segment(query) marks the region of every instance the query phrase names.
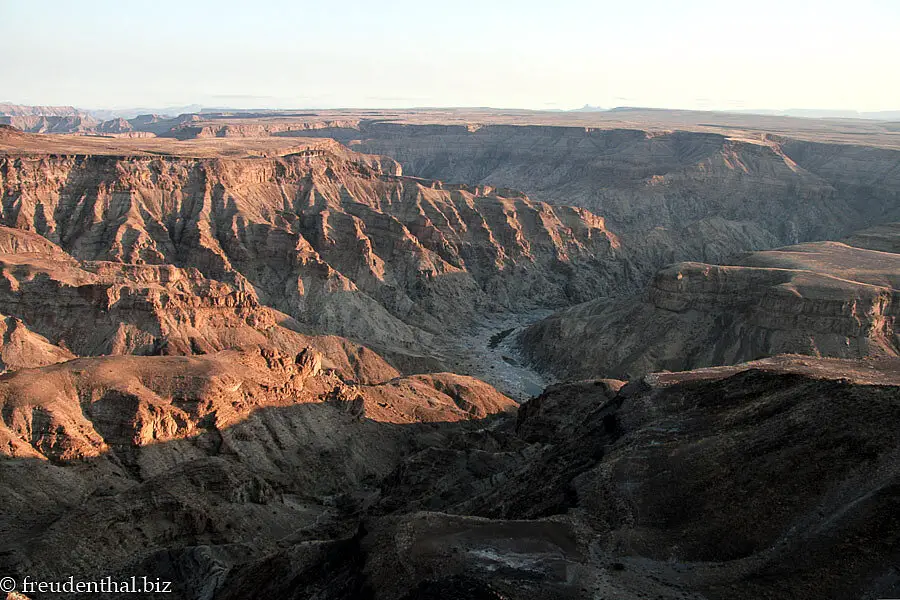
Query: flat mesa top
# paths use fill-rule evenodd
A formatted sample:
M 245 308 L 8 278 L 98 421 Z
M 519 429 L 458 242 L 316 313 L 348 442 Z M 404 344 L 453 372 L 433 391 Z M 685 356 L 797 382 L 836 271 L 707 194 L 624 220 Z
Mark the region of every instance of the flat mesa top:
M 650 380 L 658 385 L 664 386 L 691 381 L 722 379 L 747 370 L 754 369 L 768 372 L 797 374 L 817 379 L 845 379 L 861 385 L 875 385 L 900 386 L 900 359 L 892 357 L 853 359 L 824 358 L 801 355 L 778 355 L 750 362 L 734 365 L 700 368 L 683 372 L 663 372 L 649 375 Z
M 806 141 L 900 149 L 900 122 L 857 119 L 824 119 L 735 113 L 634 108 L 595 112 L 561 112 L 475 108 L 450 108 L 446 109 L 366 110 L 362 109 L 201 113 L 177 118 L 185 134 L 180 140 L 173 137 L 127 137 L 97 134 L 40 136 L 32 141 L 15 140 L 13 135 L 0 133 L 0 153 L 35 153 L 136 154 L 211 157 L 273 156 L 289 153 L 302 142 L 307 145 L 315 143 L 304 138 L 304 130 L 316 130 L 312 138 L 326 138 L 329 127 L 347 130 L 359 129 L 361 138 L 365 138 L 365 127 L 377 123 L 466 127 L 471 133 L 492 125 L 568 127 L 607 130 L 612 129 L 638 130 L 654 133 L 686 131 L 716 134 L 743 141 L 758 142 L 770 135 Z M 250 128 L 258 129 L 233 135 L 194 135 L 205 127 L 211 130 Z
M 202 158 L 259 158 L 279 156 L 316 149 L 326 149 L 334 144 L 331 140 L 322 138 L 272 137 L 240 138 L 202 138 L 185 140 L 163 137 L 145 137 L 133 138 L 96 135 L 62 134 L 30 134 L 7 130 L 0 132 L 0 155 L 19 155 L 72 154 L 122 156 L 156 156 Z

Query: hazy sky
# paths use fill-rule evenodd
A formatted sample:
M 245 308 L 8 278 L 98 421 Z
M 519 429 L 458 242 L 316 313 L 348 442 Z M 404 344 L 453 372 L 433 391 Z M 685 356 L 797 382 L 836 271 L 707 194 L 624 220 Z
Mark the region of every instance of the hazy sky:
M 266 108 L 456 106 L 571 108 L 587 103 L 607 107 L 626 105 L 708 109 L 811 108 L 874 110 L 900 109 L 900 0 L 805 1 L 797 0 L 550 0 L 342 1 L 112 1 L 0 0 L 0 100 L 31 104 L 69 104 L 87 108 L 191 104 Z

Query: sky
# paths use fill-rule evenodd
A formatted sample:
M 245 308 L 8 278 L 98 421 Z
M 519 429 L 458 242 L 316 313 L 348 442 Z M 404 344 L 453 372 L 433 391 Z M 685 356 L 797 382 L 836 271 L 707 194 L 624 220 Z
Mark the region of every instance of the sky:
M 487 106 L 499 108 L 568 109 L 583 106 L 637 106 L 692 109 L 842 109 L 870 111 L 900 110 L 900 0 L 807 1 L 803 0 L 544 0 L 356 1 L 193 0 L 115 1 L 0 0 L 0 101 L 93 108 L 157 107 L 193 104 L 242 108 L 392 108 L 426 106 Z

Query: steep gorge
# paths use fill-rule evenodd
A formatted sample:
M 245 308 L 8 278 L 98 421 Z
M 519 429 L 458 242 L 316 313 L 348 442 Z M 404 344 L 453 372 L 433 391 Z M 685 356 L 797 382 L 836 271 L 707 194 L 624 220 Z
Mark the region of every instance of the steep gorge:
M 487 312 L 572 304 L 606 293 L 635 289 L 638 277 L 617 238 L 607 230 L 602 219 L 583 209 L 551 206 L 530 200 L 521 193 L 484 186 L 470 187 L 400 176 L 399 166 L 389 159 L 357 154 L 332 143 L 321 150 L 276 158 L 204 159 L 181 157 L 36 155 L 0 157 L 1 224 L 42 235 L 85 264 L 100 261 L 138 265 L 172 265 L 178 269 L 193 269 L 211 285 L 226 285 L 296 319 L 312 332 L 344 335 L 385 353 L 403 365 L 435 366 L 440 359 L 441 337 Z M 117 267 L 97 266 L 106 272 Z
M 759 132 L 732 138 L 717 133 L 551 126 L 477 125 L 422 125 L 362 120 L 355 128 L 327 128 L 308 134 L 339 139 L 357 150 L 395 157 L 409 174 L 466 183 L 513 187 L 549 204 L 580 206 L 606 218 L 609 227 L 634 251 L 638 264 L 646 265 L 649 273 L 666 263 L 689 260 L 717 263 L 735 252 L 770 248 L 786 244 L 844 237 L 854 231 L 880 222 L 900 220 L 900 151 L 867 146 L 803 141 Z

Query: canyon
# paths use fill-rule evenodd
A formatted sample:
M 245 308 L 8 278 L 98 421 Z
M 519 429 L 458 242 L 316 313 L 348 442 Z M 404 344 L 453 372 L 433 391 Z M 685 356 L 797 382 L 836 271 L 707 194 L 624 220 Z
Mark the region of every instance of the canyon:
M 72 107 L 0 107 L 0 352 L 0 573 L 53 579 L 150 576 L 172 581 L 176 598 L 452 599 L 886 597 L 900 593 L 897 560 L 898 446 L 895 432 L 900 407 L 900 130 L 895 123 L 632 109 L 587 114 L 463 109 L 226 112 L 99 119 Z
M 318 142 L 276 158 L 216 158 L 120 156 L 43 155 L 0 158 L 1 224 L 38 234 L 56 244 L 101 279 L 117 277 L 118 264 L 130 265 L 120 276 L 196 285 L 232 288 L 212 293 L 228 296 L 220 301 L 241 308 L 261 304 L 289 315 L 310 332 L 333 334 L 354 339 L 413 369 L 440 366 L 454 359 L 443 355 L 441 341 L 482 313 L 523 310 L 588 300 L 596 294 L 637 288 L 637 273 L 602 219 L 583 209 L 541 204 L 518 192 L 486 186 L 472 187 L 401 176 L 399 166 L 390 159 L 354 153 L 333 142 Z M 14 283 L 10 289 L 18 297 L 9 310 L 29 296 Z M 120 351 L 148 353 L 150 341 Z M 196 290 L 181 290 L 184 297 L 200 294 Z
M 362 151 L 389 155 L 400 161 L 409 174 L 474 184 L 487 183 L 521 189 L 536 199 L 553 204 L 581 206 L 601 216 L 649 269 L 684 260 L 719 261 L 738 251 L 770 248 L 776 245 L 839 238 L 878 222 L 900 220 L 897 208 L 900 177 L 896 169 L 900 149 L 865 145 L 827 144 L 754 131 L 719 132 L 497 125 L 428 127 L 409 124 L 361 123 L 358 130 L 322 129 L 316 135 L 333 136 Z

